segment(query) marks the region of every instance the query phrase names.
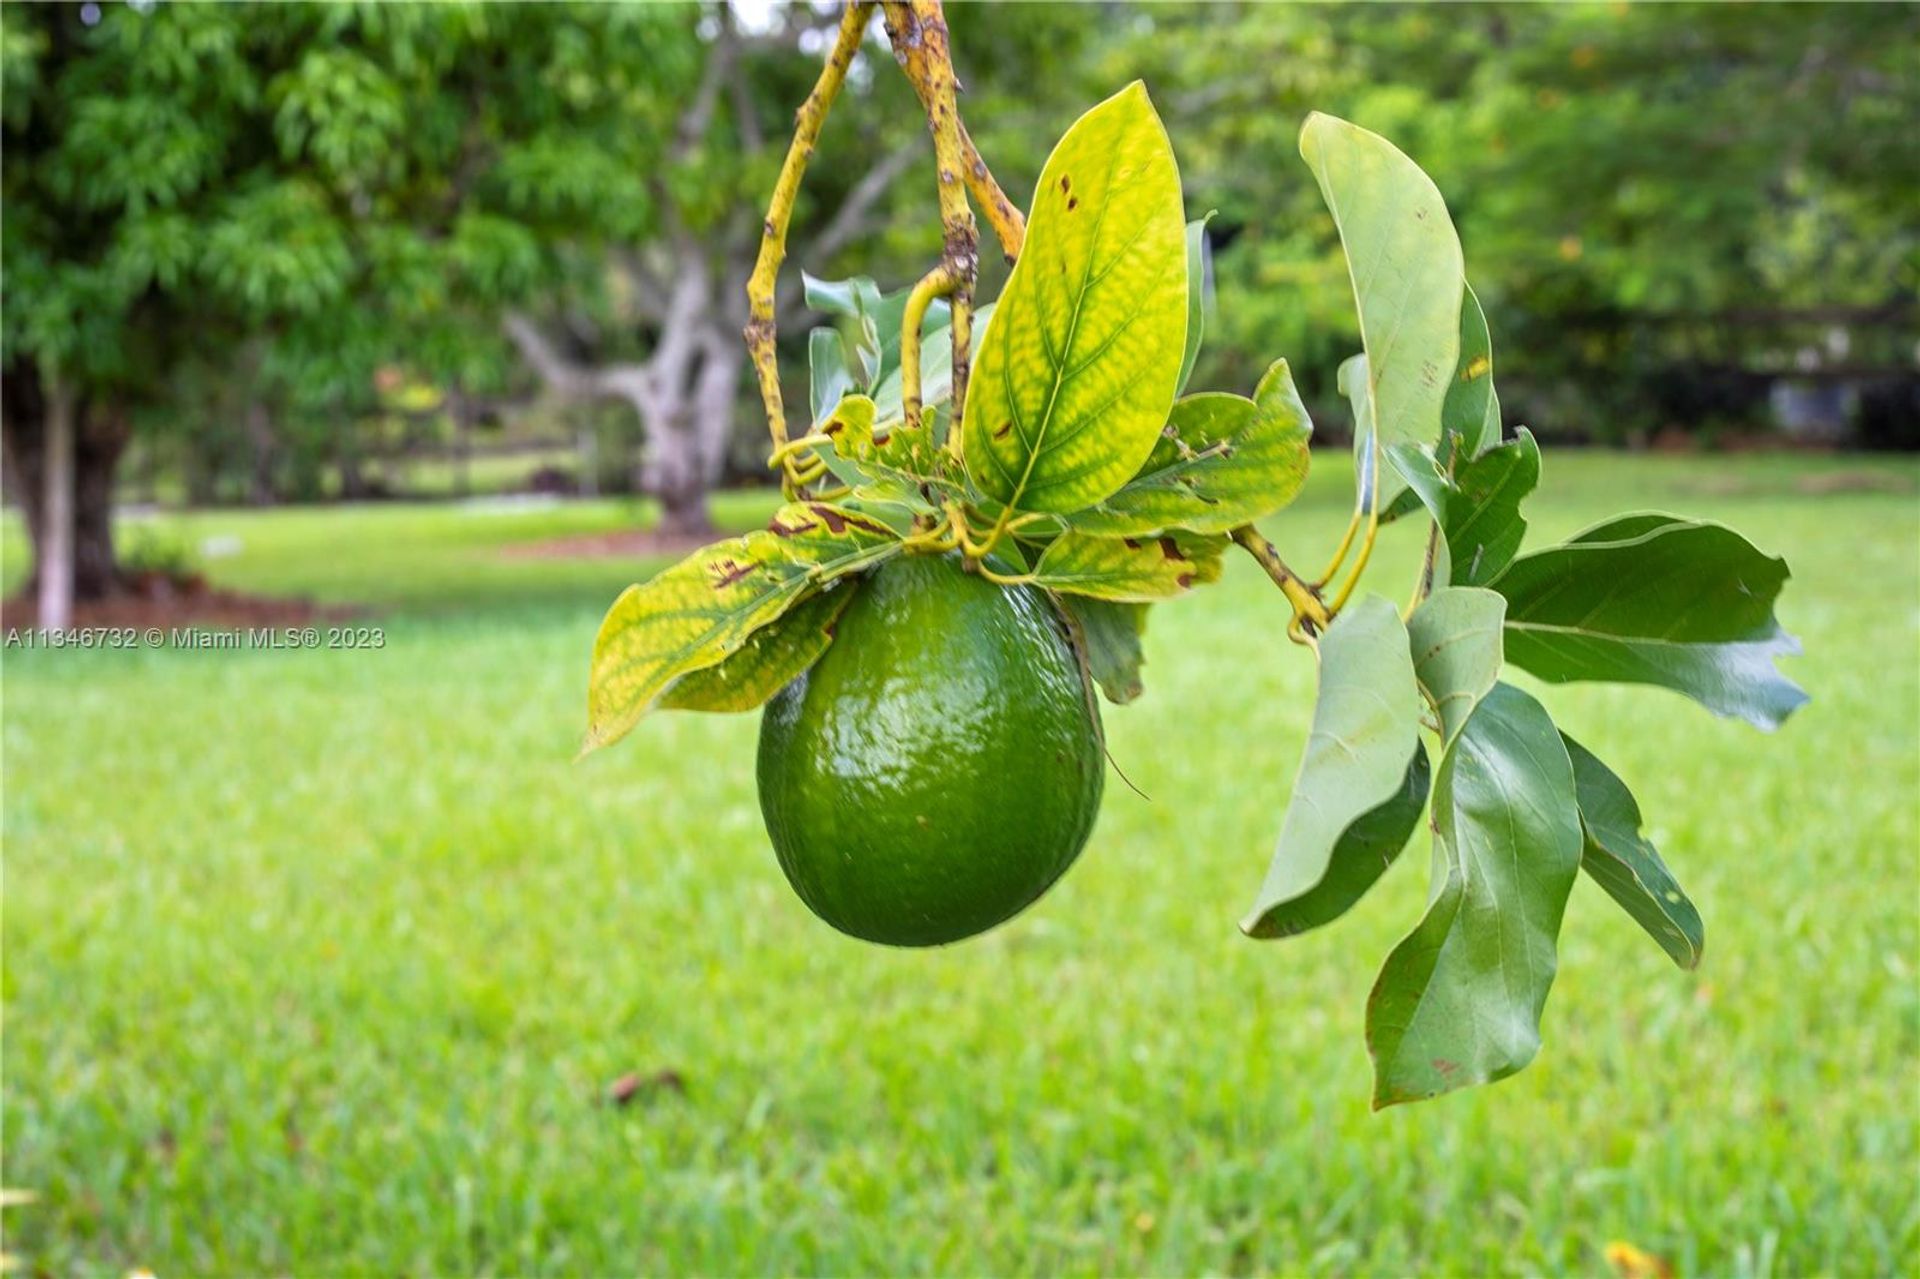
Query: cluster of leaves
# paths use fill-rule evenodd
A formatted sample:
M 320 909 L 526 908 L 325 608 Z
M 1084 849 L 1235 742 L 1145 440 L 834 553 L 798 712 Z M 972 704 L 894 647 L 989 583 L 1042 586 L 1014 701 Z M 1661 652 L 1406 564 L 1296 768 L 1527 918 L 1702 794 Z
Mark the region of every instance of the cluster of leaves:
M 1254 937 L 1286 937 L 1337 919 L 1389 868 L 1431 805 L 1433 880 L 1426 914 L 1386 960 L 1368 1003 L 1368 1042 L 1376 1067 L 1375 1105 L 1415 1100 L 1512 1074 L 1535 1056 L 1562 914 L 1575 876 L 1582 867 L 1683 967 L 1697 965 L 1704 939 L 1700 917 L 1640 828 L 1640 813 L 1627 787 L 1593 753 L 1558 731 L 1538 700 L 1500 678 L 1509 662 L 1549 683 L 1601 680 L 1666 686 L 1717 712 L 1772 729 L 1806 698 L 1772 663 L 1797 648 L 1772 615 L 1787 569 L 1726 528 L 1655 513 L 1619 516 L 1557 545 L 1523 554 L 1522 500 L 1540 479 L 1539 449 L 1528 432 L 1502 443 L 1489 335 L 1440 192 L 1413 162 L 1376 134 L 1316 114 L 1300 140 L 1345 245 L 1365 351 L 1342 367 L 1340 383 L 1354 405 L 1358 516 L 1390 519 L 1422 511 L 1431 518 L 1429 571 L 1409 616 L 1380 596 L 1361 596 L 1319 638 L 1320 686 L 1310 740 L 1270 871 L 1243 926 Z
M 596 641 L 590 699 L 589 747 L 617 740 L 654 706 L 750 710 L 800 673 L 824 650 L 834 610 L 811 599 L 845 600 L 858 583 L 846 580 L 889 555 L 968 550 L 981 573 L 1053 591 L 1071 628 L 1083 634 L 1092 675 L 1116 701 L 1137 694 L 1141 607 L 1218 578 L 1229 532 L 1288 504 L 1306 476 L 1309 423 L 1284 360 L 1274 363 L 1251 396 L 1184 392 L 1202 337 L 1205 308 L 1204 236 L 1185 219 L 1172 147 L 1143 87 L 1137 83 L 1087 113 L 1065 135 L 1042 171 L 1022 255 L 998 301 L 975 314 L 971 386 L 955 425 L 950 311 L 930 307 L 919 343 L 923 414 L 907 421 L 901 351 L 907 293 L 884 294 L 870 279 L 806 283 L 810 304 L 845 321 L 811 336 L 813 440 L 835 489 L 783 508 L 766 529 L 706 549 L 617 600 Z
M 7 303 L 0 335 L 7 359 L 57 365 L 69 379 L 132 398 L 161 397 L 183 371 L 202 366 L 230 378 L 236 367 L 295 404 L 322 407 L 371 400 L 374 370 L 392 361 L 485 390 L 509 367 L 497 328 L 500 308 L 554 283 L 568 242 L 645 235 L 655 207 L 643 174 L 659 162 L 701 45 L 681 13 L 587 6 L 555 8 L 115 5 L 8 7 L 0 13 Z M 174 416 L 183 417 L 198 387 L 171 387 Z
M 1559 731 L 1537 699 L 1500 678 L 1509 662 L 1548 682 L 1603 680 L 1666 686 L 1717 712 L 1773 728 L 1805 698 L 1773 665 L 1796 647 L 1772 615 L 1787 569 L 1723 527 L 1657 514 L 1622 515 L 1558 545 L 1523 553 L 1522 501 L 1540 480 L 1540 451 L 1527 431 L 1503 441 L 1490 336 L 1445 203 L 1429 177 L 1389 142 L 1348 122 L 1314 114 L 1299 141 L 1344 246 L 1364 350 L 1339 370 L 1355 418 L 1357 563 L 1316 640 L 1320 683 L 1311 734 L 1271 866 L 1243 929 L 1256 938 L 1288 937 L 1339 918 L 1387 871 L 1430 809 L 1434 877 L 1425 915 L 1385 961 L 1367 1011 L 1379 1106 L 1511 1075 L 1535 1055 L 1562 914 L 1576 873 L 1585 870 L 1684 967 L 1698 963 L 1704 939 L 1699 915 L 1645 837 L 1631 792 L 1594 754 Z M 847 322 L 812 335 L 814 445 L 836 488 L 784 506 L 767 529 L 706 549 L 617 600 L 595 642 L 588 746 L 615 741 L 655 705 L 731 711 L 757 707 L 819 658 L 860 573 L 892 555 L 960 550 L 979 573 L 1052 591 L 1096 680 L 1116 703 L 1137 695 L 1143 608 L 1215 578 L 1229 538 L 1292 500 L 1305 474 L 1310 427 L 1284 360 L 1273 364 L 1250 397 L 1185 390 L 1204 322 L 1202 236 L 1183 220 L 1172 147 L 1138 83 L 1083 116 L 1058 144 L 1039 179 L 1024 251 L 995 306 L 984 308 L 971 381 L 956 421 L 947 317 L 933 314 L 921 336 L 927 412 L 910 422 L 900 384 L 905 294 L 884 294 L 870 280 L 808 284 L 813 304 Z M 1407 613 L 1377 594 L 1350 598 L 1380 526 L 1422 514 L 1430 522 L 1427 564 Z

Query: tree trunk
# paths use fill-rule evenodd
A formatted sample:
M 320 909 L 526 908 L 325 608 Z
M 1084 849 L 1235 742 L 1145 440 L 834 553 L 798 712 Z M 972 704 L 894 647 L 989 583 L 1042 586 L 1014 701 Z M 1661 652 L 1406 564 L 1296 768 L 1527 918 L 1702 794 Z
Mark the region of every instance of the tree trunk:
M 277 496 L 274 482 L 275 438 L 270 410 L 264 400 L 256 398 L 249 402 L 246 412 L 246 428 L 251 454 L 250 500 L 253 505 L 262 507 L 274 505 Z
M 131 435 L 130 423 L 124 410 L 117 404 L 93 402 L 76 412 L 74 495 L 74 543 L 75 599 L 83 601 L 97 600 L 118 592 L 123 583 L 114 547 L 113 507 L 118 466 Z
M 122 583 L 112 543 L 112 504 L 115 473 L 129 436 L 127 418 L 113 405 L 102 406 L 51 393 L 36 367 L 23 360 L 8 370 L 0 383 L 5 408 L 0 413 L 0 433 L 8 485 L 19 504 L 33 550 L 33 567 L 25 585 L 26 593 L 37 596 L 45 585 L 49 566 L 66 563 L 70 569 L 57 575 L 66 584 L 68 604 L 93 601 L 117 592 Z M 55 583 L 53 605 L 59 606 L 60 584 Z M 57 448 L 56 434 L 65 434 L 65 446 Z
M 71 389 L 54 373 L 47 378 L 41 484 L 41 519 L 36 548 L 38 624 L 48 630 L 65 630 L 71 625 L 75 586 L 75 559 L 74 410 Z

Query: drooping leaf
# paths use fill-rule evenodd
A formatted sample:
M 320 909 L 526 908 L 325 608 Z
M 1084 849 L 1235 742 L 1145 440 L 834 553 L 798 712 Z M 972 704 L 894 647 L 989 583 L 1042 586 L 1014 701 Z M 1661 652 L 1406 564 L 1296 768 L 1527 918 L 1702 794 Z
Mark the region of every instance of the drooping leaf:
M 1322 878 L 1314 888 L 1259 915 L 1256 927 L 1241 926 L 1256 938 L 1280 938 L 1292 936 L 1334 921 L 1354 906 L 1402 853 L 1418 826 L 1431 786 L 1431 762 L 1425 744 L 1416 738 L 1413 757 L 1408 763 L 1401 786 L 1387 801 L 1355 818 L 1339 837 Z
M 1368 1047 L 1375 1064 L 1375 1109 L 1506 1077 L 1527 1065 L 1539 1048 L 1539 1021 L 1557 965 L 1556 940 L 1572 882 L 1580 865 L 1582 838 L 1571 765 L 1552 722 L 1538 702 L 1510 685 L 1499 684 L 1481 701 L 1443 758 L 1434 780 L 1435 890 L 1421 923 L 1390 953 L 1369 999 Z
M 1178 595 L 1192 587 L 1219 579 L 1227 538 L 1175 533 L 1142 539 L 1094 536 L 1069 529 L 1048 546 L 1031 572 L 1034 583 L 1059 592 L 1117 601 L 1149 602 Z
M 1342 366 L 1342 389 L 1356 405 L 1356 468 L 1360 483 L 1357 503 L 1362 511 L 1389 508 L 1405 486 L 1397 471 L 1381 465 L 1381 454 L 1392 444 L 1438 440 L 1443 407 L 1460 348 L 1463 265 L 1459 243 L 1440 192 L 1420 168 L 1384 138 L 1337 118 L 1314 112 L 1301 129 L 1300 151 L 1316 178 L 1343 241 L 1367 360 Z
M 1572 764 L 1584 834 L 1582 868 L 1647 932 L 1682 969 L 1697 968 L 1704 948 L 1704 926 L 1696 908 L 1682 890 L 1652 844 L 1641 835 L 1642 818 L 1635 799 L 1623 780 L 1564 731 L 1561 735 Z
M 1350 906 L 1383 871 L 1411 833 L 1426 795 L 1426 756 L 1417 736 L 1421 710 L 1407 631 L 1394 604 L 1375 596 L 1365 596 L 1342 611 L 1319 641 L 1319 689 L 1306 751 L 1289 801 L 1281 836 L 1264 882 L 1241 928 L 1255 938 L 1281 937 L 1330 920 Z
M 817 424 L 825 420 L 844 397 L 854 390 L 854 379 L 848 367 L 844 337 L 835 329 L 823 326 L 812 330 L 809 335 L 809 361 L 811 421 Z
M 1201 349 L 1207 319 L 1213 300 L 1211 252 L 1205 228 L 1214 215 L 1211 211 L 1204 217 L 1187 223 L 1188 302 L 1186 340 L 1180 372 L 1176 387 L 1176 395 L 1184 393 Z
M 1312 427 L 1284 359 L 1272 364 L 1251 399 L 1225 393 L 1199 393 L 1174 402 L 1167 425 L 1139 473 L 1122 488 L 1098 504 L 1068 517 L 1075 530 L 1103 535 L 1144 536 L 1175 528 L 1208 533 L 1225 532 L 1273 513 L 1290 502 L 1303 484 L 1309 465 L 1307 443 Z
M 995 320 L 978 346 L 961 437 L 968 473 L 986 497 L 1020 511 L 1072 512 L 1108 496 L 1138 471 L 1152 448 L 1174 397 L 1186 342 L 1187 274 L 1180 186 L 1171 145 L 1142 85 L 1138 81 L 1078 119 L 1046 162 L 1034 199 L 1023 251 L 998 301 Z
M 1659 685 L 1685 694 L 1711 710 L 1770 730 L 1808 699 L 1803 691 L 1774 668 L 1775 658 L 1799 652 L 1799 643 L 1779 626 L 1772 605 L 1789 575 L 1784 561 L 1763 554 L 1730 528 L 1663 515 L 1634 515 L 1606 522 L 1565 544 L 1518 557 L 1491 585 L 1508 599 L 1506 646 L 1508 660 L 1551 683 L 1596 680 Z
M 1058 593 L 1054 597 L 1081 644 L 1091 675 L 1109 701 L 1123 705 L 1136 699 L 1142 691 L 1141 668 L 1144 662 L 1141 645 L 1148 605 L 1136 602 L 1120 602 Z
M 869 517 L 822 502 L 789 503 L 778 510 L 766 528 L 701 549 L 644 584 L 628 587 L 610 608 L 595 639 L 590 678 L 586 751 L 609 745 L 633 729 L 674 679 L 716 665 L 739 650 L 755 631 L 775 620 L 812 590 L 836 578 L 867 568 L 900 551 L 902 542 L 893 530 Z
M 737 651 L 716 665 L 692 671 L 673 681 L 659 698 L 661 708 L 714 712 L 744 712 L 760 707 L 793 680 L 807 671 L 830 646 L 833 626 L 857 591 L 857 581 L 839 581 L 804 599 L 774 621 L 754 631 Z
M 1416 678 L 1441 720 L 1443 748 L 1449 747 L 1466 724 L 1472 712 L 1497 682 L 1502 662 L 1502 626 L 1506 601 L 1493 591 L 1469 587 L 1450 587 L 1433 592 L 1407 621 Z
M 1499 444 L 1502 433 L 1501 411 L 1493 380 L 1492 342 L 1486 319 L 1471 285 L 1463 283 L 1460 323 L 1460 350 L 1453 378 L 1448 387 L 1442 410 L 1442 435 L 1439 445 L 1442 458 L 1471 459 Z M 1452 441 L 1461 441 L 1457 450 Z

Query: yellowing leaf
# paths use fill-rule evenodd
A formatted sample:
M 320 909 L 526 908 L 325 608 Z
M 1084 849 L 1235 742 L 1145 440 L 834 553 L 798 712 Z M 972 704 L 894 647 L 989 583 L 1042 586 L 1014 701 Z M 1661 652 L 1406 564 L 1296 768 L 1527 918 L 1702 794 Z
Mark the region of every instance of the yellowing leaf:
M 700 550 L 643 585 L 628 587 L 609 610 L 596 637 L 590 676 L 587 751 L 610 744 L 629 732 L 677 677 L 719 664 L 742 647 L 756 630 L 772 622 L 814 589 L 838 577 L 866 568 L 901 550 L 898 534 L 870 517 L 822 502 L 790 503 L 776 512 L 768 527 Z
M 1026 243 L 978 349 L 965 409 L 961 440 L 969 475 L 988 499 L 1021 511 L 1072 512 L 1118 490 L 1146 461 L 1173 399 L 1184 356 L 1188 304 L 1186 240 L 1178 175 L 1170 143 L 1142 85 L 1137 82 L 1087 113 L 1068 130 L 1044 167 L 1030 214 Z
M 1060 592 L 1118 601 L 1150 602 L 1180 594 L 1192 586 L 1218 580 L 1226 538 L 1174 533 L 1145 539 L 1092 536 L 1069 529 L 1044 551 L 1031 577 L 1038 584 Z
M 1251 398 L 1222 393 L 1199 393 L 1175 401 L 1166 427 L 1138 475 L 1104 501 L 1069 517 L 1072 528 L 1109 536 L 1140 536 L 1176 528 L 1218 534 L 1268 515 L 1291 502 L 1306 478 L 1311 425 L 1284 359 L 1272 364 Z
M 743 712 L 758 708 L 813 665 L 832 643 L 832 628 L 858 589 L 857 583 L 836 583 L 800 602 L 775 621 L 753 632 L 740 649 L 717 665 L 687 673 L 673 682 L 657 703 L 663 708 L 713 712 Z

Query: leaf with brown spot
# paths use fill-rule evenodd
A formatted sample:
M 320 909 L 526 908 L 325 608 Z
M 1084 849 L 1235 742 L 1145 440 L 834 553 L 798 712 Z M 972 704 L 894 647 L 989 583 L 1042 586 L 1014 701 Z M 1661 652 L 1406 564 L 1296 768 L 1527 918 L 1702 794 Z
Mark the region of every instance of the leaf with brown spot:
M 1148 602 L 1178 595 L 1194 585 L 1218 580 L 1227 538 L 1178 533 L 1143 544 L 1120 538 L 1093 536 L 1070 529 L 1047 547 L 1032 572 L 1034 582 L 1056 591 L 1107 600 Z
M 661 708 L 713 712 L 742 712 L 757 709 L 810 668 L 823 655 L 832 642 L 833 627 L 860 586 L 857 581 L 841 581 L 805 599 L 778 619 L 754 632 L 737 652 L 717 665 L 685 674 L 670 685 L 658 701 Z
M 874 519 L 825 504 L 788 504 L 771 521 L 788 532 L 760 530 L 702 549 L 643 584 L 627 588 L 604 618 L 594 646 L 589 685 L 589 726 L 583 754 L 612 743 L 630 731 L 678 678 L 718 665 L 742 649 L 755 633 L 833 580 L 868 568 L 901 551 L 900 536 Z M 840 529 L 829 528 L 829 513 Z
M 1166 427 L 1137 475 L 1117 492 L 1093 506 L 1067 517 L 1073 529 L 1104 535 L 1150 535 L 1171 529 L 1218 534 L 1271 514 L 1292 501 L 1307 476 L 1310 423 L 1285 361 L 1280 359 L 1263 376 L 1252 399 L 1226 393 L 1198 393 L 1175 401 Z

